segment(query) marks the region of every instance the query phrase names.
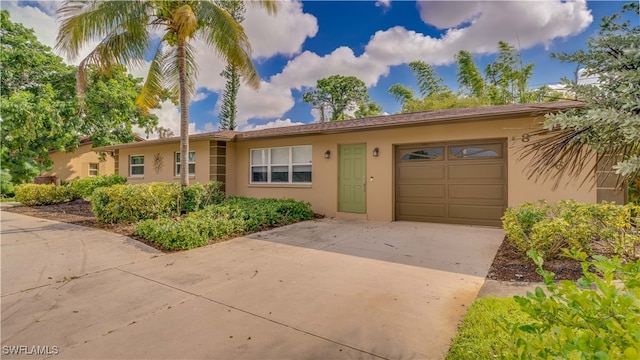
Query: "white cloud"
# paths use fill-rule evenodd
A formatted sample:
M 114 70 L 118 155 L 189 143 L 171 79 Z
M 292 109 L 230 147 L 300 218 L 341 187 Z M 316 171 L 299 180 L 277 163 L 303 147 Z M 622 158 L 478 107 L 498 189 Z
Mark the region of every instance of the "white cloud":
M 289 119 L 276 119 L 278 120 L 271 121 L 265 124 L 259 125 L 246 125 L 241 128 L 241 131 L 257 130 L 264 129 L 282 127 L 298 125 L 305 125 L 301 122 L 294 122 Z
M 428 1 L 417 2 L 424 21 L 438 27 L 448 29 L 443 36 L 436 38 L 399 26 L 376 32 L 366 46 L 363 54 L 357 57 L 349 47 L 339 47 L 329 54 L 322 56 L 312 52 L 306 51 L 289 61 L 282 72 L 271 77 L 270 82 L 279 88 L 293 88 L 301 90 L 305 87 L 315 86 L 317 80 L 335 74 L 355 76 L 363 80 L 368 87 L 375 86 L 380 78 L 388 74 L 391 66 L 400 65 L 416 60 L 422 60 L 430 64 L 439 65 L 452 63 L 454 54 L 461 50 L 467 50 L 476 54 L 496 53 L 498 41 L 507 41 L 523 49 L 529 48 L 540 44 L 549 45 L 552 40 L 566 37 L 580 33 L 591 24 L 593 17 L 584 0 L 568 2 L 557 0 L 543 2 L 523 1 L 434 2 Z
M 153 109 L 150 111 L 158 117 L 158 126 L 171 129 L 176 137 L 180 134 L 180 116 L 179 107 L 175 105 L 170 101 L 166 101 L 161 104 L 161 109 Z M 189 122 L 189 134 L 194 134 L 202 131 L 197 130 L 195 122 Z
M 364 81 L 368 87 L 375 85 L 381 76 L 387 74 L 390 67 L 382 62 L 374 61 L 366 52 L 357 58 L 352 49 L 345 47 L 339 47 L 331 53 L 321 57 L 321 56 L 307 50 L 288 63 L 282 72 L 272 77 L 270 82 L 279 87 L 287 87 L 299 89 L 303 87 L 310 87 L 315 86 L 318 79 L 337 74 L 347 76 L 355 76 Z
M 10 14 L 11 21 L 15 23 L 21 23 L 27 28 L 32 28 L 41 43 L 52 48 L 54 48 L 57 31 L 54 31 L 57 27 L 56 21 L 53 15 L 55 8 L 51 14 L 43 11 L 39 8 L 35 6 L 19 6 L 18 2 L 10 1 L 2 1 L 2 9 L 7 10 Z M 54 6 L 57 9 L 58 2 L 42 2 L 47 4 L 47 11 L 51 11 Z
M 218 130 L 218 126 L 215 125 L 211 122 L 207 122 L 209 123 L 205 123 L 203 127 L 204 132 L 214 132 Z
M 391 0 L 378 0 L 375 2 L 375 6 L 378 7 L 383 7 L 385 10 L 390 8 L 391 6 Z
M 318 28 L 317 19 L 312 15 L 303 12 L 302 5 L 299 1 L 293 1 L 289 2 L 281 2 L 277 14 L 273 15 L 269 15 L 265 10 L 258 6 L 250 6 L 248 7 L 243 25 L 252 45 L 252 56 L 255 58 L 268 58 L 277 54 L 281 54 L 291 56 L 300 52 L 303 44 L 307 38 L 313 37 L 317 34 Z
M 279 87 L 266 82 L 262 82 L 259 90 L 254 90 L 246 86 L 242 85 L 239 90 L 238 94 L 237 105 L 238 109 L 237 120 L 238 127 L 244 126 L 249 118 L 263 118 L 265 119 L 279 117 L 294 106 L 295 102 L 290 89 L 285 87 Z
M 208 97 L 208 93 L 204 92 L 196 92 L 192 100 L 192 102 L 198 102 L 203 100 L 207 98 Z

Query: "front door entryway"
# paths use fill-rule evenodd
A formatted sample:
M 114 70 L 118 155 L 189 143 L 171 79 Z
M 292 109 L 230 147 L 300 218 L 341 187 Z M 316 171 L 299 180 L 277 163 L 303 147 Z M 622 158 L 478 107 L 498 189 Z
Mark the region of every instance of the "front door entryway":
M 341 212 L 358 213 L 366 214 L 366 144 L 339 145 L 339 201 L 338 210 Z

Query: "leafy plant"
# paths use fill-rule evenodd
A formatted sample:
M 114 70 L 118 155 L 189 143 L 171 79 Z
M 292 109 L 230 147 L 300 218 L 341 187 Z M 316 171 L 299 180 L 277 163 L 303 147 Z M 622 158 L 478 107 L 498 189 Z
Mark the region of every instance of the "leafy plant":
M 126 183 L 126 178 L 120 175 L 114 174 L 115 175 L 103 176 L 97 176 L 87 177 L 79 179 L 73 180 L 69 185 L 70 189 L 72 193 L 75 198 L 84 198 L 82 199 L 90 198 L 96 188 L 114 186 L 112 185 L 122 184 Z
M 533 321 L 515 321 L 506 325 L 515 338 L 512 348 L 515 358 L 576 359 L 638 359 L 640 355 L 640 260 L 624 262 L 618 257 L 608 258 L 601 256 L 595 256 L 588 262 L 586 253 L 575 250 L 570 252 L 565 250 L 565 254 L 581 262 L 584 276 L 576 282 L 565 280 L 555 283 L 553 273 L 542 269 L 544 259 L 532 249 L 528 254 L 538 266 L 538 273 L 543 276 L 546 291 L 538 287 L 534 293 L 528 292 L 526 297 L 514 297 L 523 311 L 531 317 Z
M 67 186 L 57 186 L 53 184 L 20 184 L 15 187 L 15 200 L 27 206 L 48 205 L 61 203 L 69 201 L 73 199 L 73 195 Z
M 532 320 L 529 315 L 520 310 L 518 303 L 512 297 L 506 298 L 484 297 L 475 300 L 469 308 L 460 325 L 446 357 L 447 360 L 454 360 L 508 358 L 515 358 L 512 348 L 515 338 L 511 332 L 507 330 L 505 326 L 499 326 L 500 323 L 526 323 Z
M 117 185 L 109 187 L 98 188 L 93 194 L 91 201 L 92 205 L 92 210 L 98 221 L 110 223 L 134 223 L 141 220 L 165 217 L 176 217 L 181 214 L 199 210 L 208 205 L 218 203 L 225 197 L 220 189 L 221 183 L 212 182 L 205 185 L 195 184 L 185 187 L 175 183 L 156 183 L 128 185 Z
M 502 219 L 507 238 L 514 244 L 519 251 L 525 254 L 530 250 L 534 250 L 546 260 L 557 257 L 563 249 L 569 249 L 573 248 L 591 253 L 591 248 L 596 242 L 603 246 L 608 253 L 622 256 L 629 259 L 635 259 L 637 255 L 637 248 L 640 243 L 640 235 L 637 228 L 637 222 L 640 211 L 640 206 L 633 204 L 622 206 L 611 203 L 591 204 L 577 202 L 573 200 L 563 200 L 554 205 L 549 205 L 543 201 L 535 203 L 526 203 L 518 207 L 507 209 Z
M 0 169 L 0 198 L 10 197 L 14 196 L 14 185 L 11 180 L 11 176 L 8 170 L 4 169 Z
M 309 203 L 286 199 L 257 199 L 241 197 L 233 197 L 221 204 L 208 206 L 201 210 L 187 214 L 179 218 L 164 218 L 144 220 L 139 223 L 134 230 L 135 234 L 153 242 L 165 249 L 174 250 L 188 249 L 208 244 L 210 240 L 217 241 L 244 234 L 313 218 Z

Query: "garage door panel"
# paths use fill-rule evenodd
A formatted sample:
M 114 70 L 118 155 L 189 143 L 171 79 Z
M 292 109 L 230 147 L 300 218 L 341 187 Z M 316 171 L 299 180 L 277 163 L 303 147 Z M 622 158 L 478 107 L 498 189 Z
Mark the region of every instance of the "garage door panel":
M 498 201 L 502 204 L 505 199 L 505 195 L 504 186 L 501 184 L 494 185 L 472 184 L 458 184 L 454 185 L 448 185 L 449 193 L 449 200 L 494 200 Z
M 449 205 L 449 218 L 465 219 L 469 219 L 472 223 L 472 220 L 491 220 L 500 219 L 504 212 L 505 206 L 472 205 Z
M 398 179 L 400 179 L 402 183 L 406 183 L 417 182 L 422 183 L 427 180 L 442 179 L 446 179 L 446 169 L 444 165 L 426 166 L 417 166 L 413 165 L 411 166 L 403 166 L 399 167 L 398 172 Z
M 421 217 L 434 217 L 444 219 L 446 216 L 446 210 L 447 208 L 445 204 L 427 204 L 403 203 L 399 203 L 398 208 L 399 214 L 406 216 Z
M 413 144 L 396 147 L 396 177 L 395 181 L 396 209 L 396 220 L 422 221 L 499 226 L 507 204 L 507 154 L 505 141 L 486 140 L 482 141 L 456 142 L 440 144 Z M 423 149 L 435 149 L 439 150 L 429 152 Z
M 398 189 L 397 195 L 399 201 L 403 201 L 403 199 L 444 199 L 446 196 L 446 184 L 441 184 L 421 185 L 400 185 Z
M 466 181 L 473 181 L 481 179 L 493 179 L 502 183 L 504 178 L 504 166 L 502 163 L 494 164 L 453 164 L 448 167 L 449 180 L 452 181 L 463 179 Z

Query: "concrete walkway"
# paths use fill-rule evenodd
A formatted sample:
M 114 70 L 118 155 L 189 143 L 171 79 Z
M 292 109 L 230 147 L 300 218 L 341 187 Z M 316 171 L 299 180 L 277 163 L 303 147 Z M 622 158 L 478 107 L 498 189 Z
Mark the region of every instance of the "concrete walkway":
M 327 359 L 360 358 L 397 359 L 403 358 L 440 359 L 446 354 L 457 325 L 482 286 L 487 271 L 504 235 L 500 229 L 402 222 L 387 223 L 329 220 L 309 221 L 185 252 L 161 254 L 132 240 L 107 232 L 2 212 L 2 346 L 48 346 L 49 356 L 4 355 L 3 358 L 126 359 Z

